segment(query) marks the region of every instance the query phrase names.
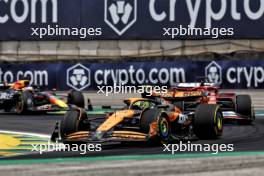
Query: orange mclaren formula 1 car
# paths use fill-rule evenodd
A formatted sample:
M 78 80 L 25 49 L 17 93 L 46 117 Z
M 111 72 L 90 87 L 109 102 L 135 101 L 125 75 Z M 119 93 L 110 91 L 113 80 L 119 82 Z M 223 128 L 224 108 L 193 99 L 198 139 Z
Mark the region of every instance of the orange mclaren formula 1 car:
M 75 91 L 70 91 L 67 97 L 58 96 L 52 91 L 40 91 L 38 87 L 30 84 L 29 80 L 20 80 L 13 83 L 5 83 L 0 85 L 0 109 L 6 110 L 6 112 L 14 110 L 16 113 L 21 114 L 28 112 L 51 111 L 68 110 L 70 105 L 74 105 L 80 107 L 84 107 L 84 98 L 81 92 Z
M 167 94 L 159 95 L 153 93 L 152 98 L 157 96 L 166 98 L 171 100 L 171 102 L 179 107 L 183 111 L 194 111 L 198 105 L 206 103 L 207 104 L 218 105 L 223 113 L 223 117 L 225 122 L 233 122 L 245 124 L 251 124 L 255 119 L 254 109 L 253 108 L 251 98 L 249 95 L 237 95 L 234 93 L 228 93 L 224 92 L 224 93 L 220 92 L 220 88 L 218 84 L 212 83 L 200 82 L 202 83 L 179 83 L 174 87 L 168 90 Z
M 66 113 L 63 120 L 57 124 L 52 136 L 52 141 L 60 141 L 66 143 L 77 143 L 82 142 L 87 143 L 96 142 L 135 141 L 148 141 L 158 143 L 167 143 L 174 140 L 193 140 L 201 138 L 206 139 L 218 138 L 222 133 L 223 128 L 222 124 L 223 116 L 218 105 L 212 104 L 201 104 L 197 106 L 194 112 L 183 111 L 179 108 L 168 101 L 148 99 L 144 98 L 131 98 L 124 101 L 127 106 L 123 109 L 109 114 L 104 117 L 100 123 L 97 119 L 90 118 L 84 110 L 80 108 L 74 108 L 70 111 Z

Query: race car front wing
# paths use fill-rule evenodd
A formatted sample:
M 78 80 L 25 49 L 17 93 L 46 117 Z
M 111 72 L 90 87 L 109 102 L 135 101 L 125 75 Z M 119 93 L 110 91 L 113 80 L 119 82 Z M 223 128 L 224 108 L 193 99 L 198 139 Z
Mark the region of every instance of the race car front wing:
M 51 141 L 55 142 L 72 143 L 76 142 L 77 143 L 94 143 L 115 142 L 127 142 L 125 141 L 134 142 L 143 142 L 148 140 L 149 139 L 149 135 L 144 133 L 132 131 L 124 131 L 120 130 L 104 132 L 96 131 L 81 131 L 70 134 L 64 137 L 61 136 L 59 123 L 57 121 L 53 134 L 52 132 Z

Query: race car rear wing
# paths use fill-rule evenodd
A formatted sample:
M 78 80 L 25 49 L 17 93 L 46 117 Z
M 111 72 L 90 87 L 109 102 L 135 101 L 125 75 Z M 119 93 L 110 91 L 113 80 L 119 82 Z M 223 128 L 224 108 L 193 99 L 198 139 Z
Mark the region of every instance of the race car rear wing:
M 220 84 L 216 83 L 206 82 L 192 82 L 188 83 L 176 83 L 175 86 L 172 87 L 172 89 L 175 88 L 193 88 L 208 87 L 220 87 Z

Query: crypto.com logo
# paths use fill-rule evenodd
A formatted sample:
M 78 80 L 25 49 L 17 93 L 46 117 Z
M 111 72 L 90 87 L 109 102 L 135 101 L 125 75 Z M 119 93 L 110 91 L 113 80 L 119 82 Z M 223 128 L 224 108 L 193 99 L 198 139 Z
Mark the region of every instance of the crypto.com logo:
M 222 70 L 221 66 L 214 61 L 212 61 L 205 69 L 205 76 L 208 78 L 209 82 L 214 83 L 222 83 Z
M 136 22 L 137 18 L 137 0 L 105 0 L 104 15 L 104 21 L 120 36 L 125 32 Z
M 75 89 L 76 90 L 80 91 L 84 89 L 89 86 L 90 86 L 90 69 L 89 69 L 81 64 L 80 63 L 73 66 L 68 69 L 67 70 L 67 85 Z

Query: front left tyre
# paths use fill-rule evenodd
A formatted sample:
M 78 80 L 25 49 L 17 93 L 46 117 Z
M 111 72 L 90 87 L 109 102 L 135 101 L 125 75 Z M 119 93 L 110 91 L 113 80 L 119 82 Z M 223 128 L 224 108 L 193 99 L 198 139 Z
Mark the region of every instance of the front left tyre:
M 236 98 L 236 102 L 235 106 L 236 108 L 235 109 L 237 113 L 241 115 L 249 118 L 249 123 L 251 123 L 255 120 L 255 116 L 254 111 L 252 107 L 252 101 L 250 96 L 248 95 L 237 95 Z

